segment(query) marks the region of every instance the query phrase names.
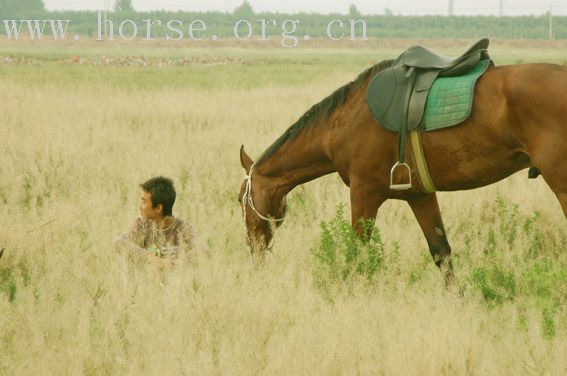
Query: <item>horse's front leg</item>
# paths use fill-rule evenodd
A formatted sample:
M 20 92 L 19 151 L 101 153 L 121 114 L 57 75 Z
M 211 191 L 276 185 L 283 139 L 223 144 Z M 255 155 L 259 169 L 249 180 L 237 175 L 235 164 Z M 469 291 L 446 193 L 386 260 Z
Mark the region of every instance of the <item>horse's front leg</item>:
M 354 229 L 359 236 L 367 236 L 371 234 L 364 234 L 367 227 L 365 225 L 368 220 L 375 220 L 379 208 L 386 199 L 385 193 L 381 190 L 363 182 L 351 182 L 350 189 L 351 213 L 351 222 Z
M 434 193 L 407 200 L 426 238 L 430 251 L 435 263 L 439 268 L 443 275 L 448 288 L 458 290 L 459 288 L 458 283 L 454 274 L 451 259 L 451 248 L 447 239 L 436 195 Z

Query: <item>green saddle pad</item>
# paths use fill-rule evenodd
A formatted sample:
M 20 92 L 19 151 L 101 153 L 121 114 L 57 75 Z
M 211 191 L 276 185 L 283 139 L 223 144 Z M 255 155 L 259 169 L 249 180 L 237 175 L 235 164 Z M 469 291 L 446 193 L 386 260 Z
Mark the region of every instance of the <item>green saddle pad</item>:
M 487 70 L 491 62 L 490 58 L 480 61 L 473 69 L 464 75 L 456 77 L 440 77 L 436 79 L 431 88 L 428 95 L 425 110 L 423 125 L 423 131 L 431 131 L 451 127 L 464 121 L 471 115 L 475 84 L 479 77 Z

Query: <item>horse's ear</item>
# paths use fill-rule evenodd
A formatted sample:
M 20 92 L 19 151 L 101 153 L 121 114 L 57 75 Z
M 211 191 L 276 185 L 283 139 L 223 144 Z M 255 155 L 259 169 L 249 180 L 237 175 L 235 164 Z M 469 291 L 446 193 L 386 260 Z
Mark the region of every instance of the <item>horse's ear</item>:
M 242 167 L 245 169 L 247 174 L 249 173 L 250 169 L 254 162 L 253 161 L 246 153 L 244 149 L 244 145 L 242 145 L 240 151 L 240 158 Z

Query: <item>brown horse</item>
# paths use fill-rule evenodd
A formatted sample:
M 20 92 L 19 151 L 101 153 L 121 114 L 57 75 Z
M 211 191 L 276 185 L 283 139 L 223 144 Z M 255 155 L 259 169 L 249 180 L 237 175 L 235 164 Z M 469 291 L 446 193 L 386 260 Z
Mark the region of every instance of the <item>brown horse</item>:
M 381 205 L 386 199 L 400 199 L 408 202 L 426 238 L 434 261 L 441 270 L 448 285 L 454 281 L 450 256 L 452 251 L 448 242 L 435 193 L 425 193 L 417 184 L 409 191 L 394 191 L 389 188 L 390 167 L 397 161 L 397 134 L 384 129 L 375 122 L 366 102 L 366 92 L 370 79 L 378 72 L 392 65 L 389 59 L 362 72 L 356 80 L 340 88 L 306 113 L 254 162 L 241 147 L 240 152 L 241 163 L 247 174 L 239 195 L 245 218 L 248 240 L 253 255 L 262 258 L 273 236 L 274 227 L 280 224 L 285 214 L 285 197 L 294 187 L 330 173 L 337 172 L 350 190 L 352 224 L 359 234 L 363 231 L 359 219 L 374 220 Z M 492 67 L 480 78 L 475 89 L 475 99 L 471 116 L 464 122 L 454 127 L 422 134 L 423 148 L 433 181 L 439 191 L 451 191 L 476 188 L 496 182 L 518 171 L 529 167 L 541 174 L 559 200 L 567 217 L 567 68 L 550 64 L 526 64 Z M 415 175 L 416 167 L 408 150 L 407 161 Z

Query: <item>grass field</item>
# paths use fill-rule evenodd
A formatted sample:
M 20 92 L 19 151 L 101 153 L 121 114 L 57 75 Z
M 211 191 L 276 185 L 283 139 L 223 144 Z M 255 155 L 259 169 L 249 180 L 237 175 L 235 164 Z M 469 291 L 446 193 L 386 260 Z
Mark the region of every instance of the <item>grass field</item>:
M 320 274 L 321 222 L 341 226 L 336 206 L 343 203 L 348 214 L 348 190 L 334 174 L 297 188 L 290 194 L 288 220 L 276 234 L 274 250 L 259 271 L 250 264 L 237 194 L 244 175 L 237 156 L 241 143 L 256 157 L 305 111 L 371 64 L 396 55 L 418 41 L 451 55 L 464 50 L 472 41 L 427 41 L 377 40 L 362 44 L 331 44 L 319 41 L 292 51 L 259 43 L 189 44 L 135 43 L 123 44 L 11 42 L 0 40 L 0 153 L 0 248 L 7 248 L 0 262 L 0 375 L 188 374 L 431 375 L 561 375 L 567 373 L 567 224 L 557 200 L 541 178 L 528 181 L 526 170 L 490 187 L 470 191 L 438 194 L 464 295 L 462 299 L 447 292 L 409 208 L 404 202 L 387 202 L 380 210 L 377 222 L 385 254 L 374 277 L 355 276 L 339 281 Z M 193 223 L 211 250 L 197 265 L 181 264 L 161 275 L 152 265 L 137 266 L 113 248 L 112 239 L 136 218 L 140 183 L 157 174 L 173 177 L 179 195 L 173 213 Z M 490 49 L 497 64 L 539 61 L 567 64 L 566 42 L 495 41 Z

